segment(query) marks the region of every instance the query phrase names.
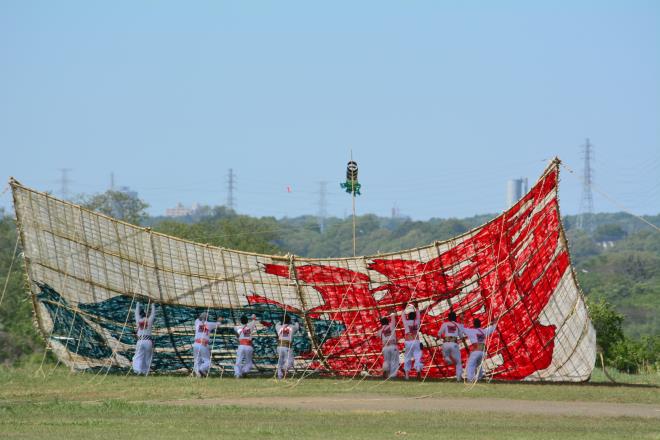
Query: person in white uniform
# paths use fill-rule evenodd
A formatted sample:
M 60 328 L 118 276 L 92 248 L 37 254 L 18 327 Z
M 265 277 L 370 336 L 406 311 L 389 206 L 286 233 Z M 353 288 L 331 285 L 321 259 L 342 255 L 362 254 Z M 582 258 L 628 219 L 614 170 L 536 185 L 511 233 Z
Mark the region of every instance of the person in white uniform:
M 449 365 L 455 365 L 456 369 L 456 381 L 460 382 L 463 371 L 459 343 L 465 336 L 462 325 L 456 322 L 457 317 L 455 311 L 450 311 L 447 321 L 443 323 L 438 333 L 439 338 L 443 339 L 442 351 L 445 362 Z
M 285 315 L 281 323 L 276 324 L 276 330 L 278 338 L 278 349 L 277 347 L 278 356 L 277 375 L 278 379 L 282 379 L 293 366 L 293 361 L 294 361 L 292 348 L 293 336 L 299 329 L 298 323 L 291 323 L 290 315 Z
M 400 363 L 399 358 L 400 354 L 398 348 L 395 328 L 396 322 L 396 314 L 392 313 L 387 317 L 382 317 L 380 321 L 381 325 L 381 329 L 377 332 L 381 339 L 383 346 L 382 350 L 384 359 L 383 366 L 383 378 L 392 378 L 396 377 L 398 372 Z
M 134 372 L 139 375 L 148 375 L 152 361 L 153 349 L 152 329 L 155 316 L 155 305 L 151 304 L 151 312 L 148 318 L 144 310 L 142 311 L 138 302 L 135 311 L 135 318 L 137 333 L 137 341 L 135 351 L 132 362 Z
M 241 325 L 234 328 L 234 329 L 238 336 L 238 340 L 239 344 L 237 350 L 236 361 L 234 373 L 235 377 L 239 378 L 248 373 L 249 373 L 253 366 L 252 359 L 253 355 L 252 336 L 256 328 L 257 320 L 256 315 L 253 314 L 250 321 L 248 321 L 248 317 L 244 315 L 241 318 Z
M 193 368 L 193 372 L 197 377 L 206 376 L 208 375 L 211 365 L 211 354 L 209 346 L 209 338 L 210 332 L 215 331 L 221 323 L 220 319 L 216 322 L 208 322 L 208 313 L 204 312 L 199 315 L 195 322 L 195 338 L 193 346 L 194 363 Z
M 470 354 L 467 361 L 467 381 L 474 381 L 476 375 L 476 380 L 480 380 L 484 376 L 484 372 L 481 366 L 484 357 L 485 347 L 487 341 L 487 337 L 495 331 L 496 327 L 494 324 L 482 330 L 480 321 L 477 317 L 474 321 L 474 328 L 464 328 L 463 330 L 465 334 L 469 339 L 470 343 Z
M 409 379 L 409 372 L 412 366 L 412 360 L 414 359 L 415 364 L 414 364 L 417 374 L 417 379 L 421 381 L 421 372 L 423 368 L 423 365 L 421 361 L 422 355 L 421 344 L 419 340 L 419 333 L 421 321 L 419 310 L 415 308 L 414 310 L 403 314 L 402 318 L 404 326 L 405 343 L 404 366 L 405 378 Z

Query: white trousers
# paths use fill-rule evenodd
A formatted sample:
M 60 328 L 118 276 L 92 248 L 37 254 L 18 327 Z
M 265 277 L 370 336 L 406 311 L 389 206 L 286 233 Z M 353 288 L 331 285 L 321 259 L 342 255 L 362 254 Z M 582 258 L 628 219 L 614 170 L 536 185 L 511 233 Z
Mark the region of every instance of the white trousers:
M 195 343 L 193 346 L 194 363 L 193 370 L 196 374 L 197 373 L 204 375 L 208 374 L 209 370 L 211 366 L 211 361 L 210 350 L 208 346 L 203 344 Z
M 384 359 L 383 366 L 383 370 L 384 374 L 391 378 L 396 377 L 399 369 L 400 361 L 400 354 L 397 345 L 388 345 L 383 348 L 383 355 Z
M 406 340 L 404 344 L 405 348 L 404 363 L 404 370 L 406 373 L 409 372 L 412 366 L 412 360 L 414 357 L 415 364 L 415 368 L 418 373 L 422 371 L 423 365 L 421 361 L 422 353 L 419 340 L 410 341 Z
M 287 371 L 293 367 L 293 353 L 291 348 L 278 346 L 277 351 L 278 355 L 277 376 L 280 380 Z
M 133 369 L 136 374 L 142 374 L 147 375 L 149 372 L 152 360 L 153 350 L 153 342 L 150 340 L 138 340 L 136 344 L 136 350 L 132 362 Z
M 460 381 L 462 377 L 463 369 L 460 353 L 459 345 L 455 342 L 445 342 L 442 347 L 442 351 L 445 362 L 449 365 L 456 365 L 456 380 Z
M 239 378 L 240 377 L 247 373 L 252 369 L 253 365 L 252 359 L 253 355 L 253 347 L 246 345 L 239 345 L 237 351 L 236 361 L 234 373 L 235 377 Z
M 484 375 L 483 368 L 479 368 L 481 363 L 484 356 L 484 351 L 472 351 L 468 357 L 467 366 L 467 381 L 475 381 L 475 373 L 477 376 L 477 380 L 481 379 Z M 477 369 L 480 371 L 477 373 Z

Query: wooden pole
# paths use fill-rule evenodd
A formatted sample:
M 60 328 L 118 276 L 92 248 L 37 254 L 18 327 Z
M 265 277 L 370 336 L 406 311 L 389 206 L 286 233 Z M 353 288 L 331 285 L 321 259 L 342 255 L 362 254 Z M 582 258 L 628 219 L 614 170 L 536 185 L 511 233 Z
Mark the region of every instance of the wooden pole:
M 356 257 L 356 215 L 355 198 L 356 200 L 355 194 L 356 190 L 355 183 L 351 190 L 352 200 L 352 230 L 353 252 L 353 256 Z M 352 152 L 352 148 L 351 147 L 350 154 L 350 160 L 352 163 L 353 159 Z
M 355 258 L 356 254 L 356 208 L 355 199 L 356 201 L 355 192 L 355 188 L 353 188 L 352 195 L 352 219 L 353 241 L 353 255 Z

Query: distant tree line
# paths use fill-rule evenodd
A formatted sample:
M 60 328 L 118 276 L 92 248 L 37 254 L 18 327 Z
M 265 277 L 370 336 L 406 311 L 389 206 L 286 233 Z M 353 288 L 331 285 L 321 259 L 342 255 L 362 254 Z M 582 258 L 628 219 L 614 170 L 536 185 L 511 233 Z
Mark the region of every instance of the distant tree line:
M 598 333 L 598 342 L 609 365 L 628 372 L 660 368 L 660 300 L 660 234 L 628 214 L 593 214 L 588 220 L 589 230 L 576 230 L 576 216 L 563 217 L 572 259 L 579 282 L 587 297 L 591 316 Z M 352 219 L 328 218 L 322 234 L 317 217 L 312 216 L 278 219 L 271 217 L 257 218 L 239 214 L 225 207 L 201 207 L 194 215 L 182 218 L 152 218 L 146 214 L 147 203 L 121 192 L 110 191 L 102 194 L 81 197 L 78 201 L 88 208 L 144 226 L 150 226 L 156 231 L 198 242 L 245 251 L 273 254 L 291 253 L 307 257 L 336 257 L 352 255 Z M 10 279 L 6 278 L 16 240 L 16 232 L 13 218 L 0 211 L 0 288 L 7 281 L 7 292 L 0 308 L 0 362 L 11 362 L 44 346 L 32 323 L 32 307 L 27 294 L 22 258 L 17 258 Z M 425 221 L 364 215 L 357 218 L 357 252 L 361 255 L 371 255 L 427 245 L 437 240 L 449 239 L 481 225 L 496 216 L 492 214 L 462 219 L 432 219 Z M 646 217 L 647 221 L 660 226 L 660 215 Z

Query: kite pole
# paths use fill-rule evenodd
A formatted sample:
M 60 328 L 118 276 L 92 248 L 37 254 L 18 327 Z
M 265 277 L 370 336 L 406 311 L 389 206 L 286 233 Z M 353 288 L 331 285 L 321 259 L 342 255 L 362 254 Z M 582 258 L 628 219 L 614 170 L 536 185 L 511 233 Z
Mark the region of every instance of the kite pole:
M 360 189 L 361 185 L 358 181 L 358 167 L 356 162 L 352 158 L 352 149 L 351 151 L 351 158 L 347 165 L 346 180 L 344 183 L 340 183 L 340 186 L 345 189 L 347 193 L 351 194 L 352 198 L 352 226 L 353 248 L 353 256 L 356 257 L 356 195 L 360 195 Z
M 352 197 L 352 233 L 353 241 L 352 239 L 353 245 L 353 255 L 355 258 L 356 254 L 356 200 L 355 193 L 353 190 Z
M 351 194 L 352 198 L 352 233 L 353 255 L 355 258 L 356 254 L 356 204 L 355 189 L 354 186 Z M 357 182 L 357 164 L 353 161 L 352 152 L 351 148 L 350 157 L 350 161 L 347 170 L 348 171 L 352 172 L 351 167 L 352 164 L 355 164 L 354 179 Z M 349 177 L 347 172 L 347 178 Z M 351 173 L 351 179 L 353 176 Z

